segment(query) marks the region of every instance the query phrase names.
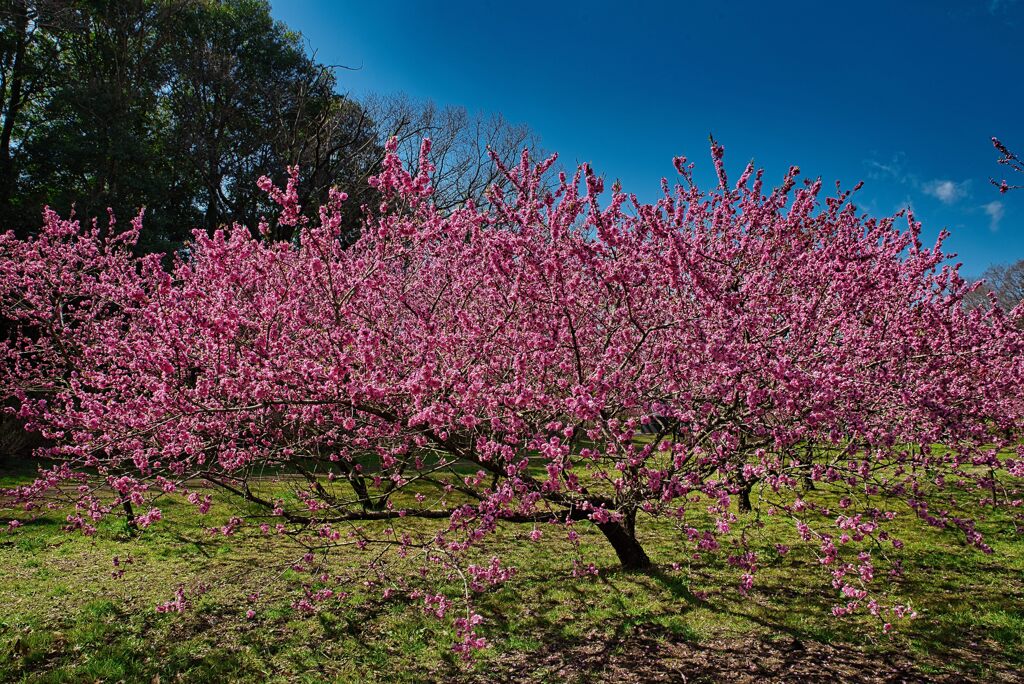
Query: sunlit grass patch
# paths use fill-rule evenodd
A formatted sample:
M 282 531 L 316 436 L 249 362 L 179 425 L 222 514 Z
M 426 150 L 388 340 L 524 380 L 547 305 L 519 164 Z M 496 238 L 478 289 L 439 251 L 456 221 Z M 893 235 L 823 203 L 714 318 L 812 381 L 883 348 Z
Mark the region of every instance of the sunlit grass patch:
M 797 546 L 784 558 L 773 553 L 775 544 L 792 539 L 785 521 L 768 517 L 747 539 L 765 560 L 749 595 L 736 592 L 737 573 L 720 556 L 689 556 L 669 522 L 641 519 L 637 531 L 657 567 L 650 573 L 622 572 L 604 538 L 588 525 L 579 525 L 581 555 L 600 570 L 594 578 L 572 576 L 573 549 L 557 526 L 549 528 L 540 542 L 528 541 L 529 526 L 505 524 L 479 553 L 481 561 L 494 554 L 519 571 L 511 580 L 478 596 L 475 607 L 486 619 L 482 632 L 492 646 L 467 666 L 453 654 L 451 626 L 423 614 L 419 605 L 398 595 L 386 601 L 355 586 L 352 596 L 306 616 L 292 606 L 310 576 L 288 569 L 301 552 L 278 535 L 261 535 L 249 525 L 230 538 L 206 532 L 233 514 L 231 505 L 217 494 L 210 514 L 170 498 L 163 502 L 164 520 L 135 536 L 113 518 L 92 537 L 60 533 L 62 514 L 51 511 L 0 540 L 0 680 L 41 682 L 84 681 L 218 681 L 488 681 L 488 675 L 555 681 L 584 681 L 606 662 L 627 661 L 640 652 L 657 652 L 665 667 L 683 667 L 696 652 L 710 658 L 735 657 L 743 648 L 796 649 L 797 657 L 817 658 L 821 647 L 850 655 L 852 669 L 859 658 L 908 658 L 921 676 L 968 676 L 980 681 L 998 680 L 1024 667 L 1024 542 L 1001 515 L 979 510 L 995 553 L 989 556 L 965 547 L 958 535 L 923 526 L 909 515 L 898 517 L 893 532 L 905 539 L 905 576 L 892 585 L 892 594 L 913 605 L 921 616 L 893 636 L 884 635 L 867 615 L 838 620 L 828 614 L 835 598 L 811 549 Z M 192 607 L 183 614 L 158 614 L 154 607 L 171 599 L 178 584 L 189 588 Z M 355 572 L 368 556 L 353 550 L 332 555 L 331 573 Z M 285 497 L 291 484 L 285 480 L 262 484 Z M 823 501 L 834 495 L 822 487 L 805 495 Z M 456 600 L 460 589 L 453 584 L 445 588 Z

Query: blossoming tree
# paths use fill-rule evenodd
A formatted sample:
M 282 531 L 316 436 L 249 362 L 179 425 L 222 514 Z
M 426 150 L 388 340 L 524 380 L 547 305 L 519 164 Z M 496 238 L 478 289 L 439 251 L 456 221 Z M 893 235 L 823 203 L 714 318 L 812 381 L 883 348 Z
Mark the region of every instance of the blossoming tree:
M 344 193 L 335 192 L 315 223 L 300 218 L 294 169 L 284 190 L 263 178 L 260 185 L 282 208 L 276 221 L 299 230 L 293 243 L 269 241 L 270 224 L 200 233 L 168 273 L 154 256 L 131 256 L 141 217 L 125 233 L 65 220 L 48 211 L 35 238 L 0 237 L 0 310 L 9 330 L 0 350 L 7 403 L 53 444 L 37 481 L 8 493 L 7 501 L 29 509 L 63 498 L 71 508 L 67 525 L 90 534 L 101 517 L 123 513 L 139 529 L 161 520 L 160 499 L 181 495 L 205 512 L 211 484 L 246 507 L 220 530 L 227 535 L 244 528 L 294 536 L 309 550 L 303 561 L 314 572 L 336 555 L 376 546 L 375 573 L 392 562 L 393 590 L 406 591 L 439 617 L 450 605 L 429 578 L 465 577 L 466 595 L 512 576 L 500 557 L 478 564 L 496 530 L 521 523 L 527 545 L 559 530 L 575 543 L 578 525 L 592 525 L 603 534 L 626 569 L 652 566 L 642 530 L 659 519 L 676 530 L 681 554 L 727 552 L 745 592 L 764 560 L 746 546 L 746 531 L 767 515 L 790 521 L 794 543 L 813 546 L 840 598 L 834 613 L 868 610 L 884 621 L 907 610 L 873 598 L 877 570 L 902 543 L 887 529 L 898 515 L 950 530 L 985 552 L 989 548 L 962 508 L 972 499 L 993 506 L 1021 507 L 1024 346 L 1020 310 L 965 309 L 960 302 L 971 290 L 937 243 L 925 248 L 914 216 L 874 219 L 858 214 L 848 191 L 823 199 L 820 181 L 799 183 L 796 167 L 772 190 L 750 165 L 734 184 L 727 179 L 721 146 L 711 144 L 718 187 L 701 192 L 684 157 L 674 161 L 681 180 L 652 205 L 604 185 L 588 166 L 546 183 L 554 158 L 500 169 L 510 182 L 480 210 L 471 203 L 443 214 L 432 205 L 426 142 L 418 174 L 410 175 L 392 153 L 372 182 L 384 199 L 366 213 L 360 241 L 343 249 L 338 239 Z M 456 621 L 460 651 L 483 645 L 472 610 Z M 266 473 L 289 475 L 294 496 L 262 486 Z M 839 492 L 837 505 L 806 496 L 809 486 Z

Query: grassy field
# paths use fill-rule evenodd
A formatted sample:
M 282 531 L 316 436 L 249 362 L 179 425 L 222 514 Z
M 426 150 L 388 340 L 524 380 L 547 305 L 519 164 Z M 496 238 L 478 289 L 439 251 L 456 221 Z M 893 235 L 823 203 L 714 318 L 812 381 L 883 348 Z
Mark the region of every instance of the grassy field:
M 509 525 L 486 548 L 519 569 L 514 579 L 478 599 L 490 648 L 466 665 L 451 653 L 451 627 L 425 615 L 406 598 L 368 599 L 358 593 L 310 616 L 292 609 L 303 579 L 288 568 L 298 552 L 277 537 L 210 536 L 202 528 L 223 523 L 231 512 L 219 498 L 212 511 L 201 519 L 191 505 L 162 501 L 165 520 L 135 538 L 117 521 L 104 522 L 94 538 L 59 533 L 63 518 L 57 511 L 0 538 L 0 682 L 210 682 L 233 681 L 367 682 L 614 681 L 1024 681 L 1024 541 L 1003 518 L 990 517 L 981 524 L 997 553 L 988 556 L 964 547 L 957 536 L 926 528 L 905 517 L 906 573 L 893 589 L 921 615 L 894 635 L 883 635 L 871 617 L 836 620 L 828 612 L 835 599 L 811 553 L 798 551 L 771 561 L 759 572 L 754 590 L 744 598 L 735 589 L 737 573 L 720 559 L 695 561 L 673 570 L 679 555 L 674 532 L 667 524 L 642 520 L 642 538 L 658 569 L 644 574 L 620 572 L 603 537 L 581 525 L 583 554 L 600 568 L 598 577 L 572 577 L 569 546 L 558 539 L 523 543 L 528 529 Z M 153 607 L 172 598 L 176 585 L 209 588 L 185 614 L 160 614 Z M 770 525 L 753 542 L 766 552 L 784 537 Z M 355 553 L 330 569 L 341 574 L 365 560 Z M 113 557 L 132 559 L 122 577 L 113 577 Z M 0 487 L 28 480 L 24 473 L 0 474 Z M 246 598 L 257 591 L 260 598 L 252 605 Z

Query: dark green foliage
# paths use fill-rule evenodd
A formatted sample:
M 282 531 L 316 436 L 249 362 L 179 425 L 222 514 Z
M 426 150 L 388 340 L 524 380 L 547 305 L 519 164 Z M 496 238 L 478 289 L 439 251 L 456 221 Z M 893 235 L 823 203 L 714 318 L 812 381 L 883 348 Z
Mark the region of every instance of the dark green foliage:
M 167 251 L 180 246 L 194 228 L 210 229 L 237 222 L 252 226 L 271 209 L 254 183 L 261 174 L 280 179 L 290 163 L 302 166 L 303 205 L 312 213 L 334 184 L 351 193 L 352 226 L 360 203 L 370 200 L 365 179 L 382 155 L 377 132 L 361 106 L 338 93 L 335 72 L 308 56 L 300 36 L 272 18 L 267 0 L 3 0 L 0 17 L 0 228 L 28 232 L 37 226 L 42 205 L 84 217 L 103 215 L 109 206 L 124 222 L 146 207 L 143 250 Z M 278 238 L 289 239 L 291 233 L 274 233 Z

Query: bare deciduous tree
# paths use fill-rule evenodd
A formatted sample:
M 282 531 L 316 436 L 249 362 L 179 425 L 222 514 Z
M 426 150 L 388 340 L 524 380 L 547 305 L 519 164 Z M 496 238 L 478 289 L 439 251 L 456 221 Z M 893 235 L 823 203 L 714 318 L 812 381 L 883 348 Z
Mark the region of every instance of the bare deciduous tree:
M 431 101 L 418 102 L 403 95 L 391 96 L 372 96 L 365 99 L 364 106 L 375 123 L 381 140 L 397 137 L 399 155 L 408 168 L 416 170 L 421 140 L 428 136 L 432 142 L 430 161 L 436 167 L 433 176 L 435 192 L 434 200 L 440 209 L 449 210 L 471 200 L 479 206 L 487 202 L 486 192 L 491 185 L 503 186 L 507 181 L 490 158 L 489 149 L 506 165 L 516 164 L 523 149 L 529 149 L 534 159 L 542 155 L 538 137 L 525 125 L 509 123 L 501 114 L 472 114 L 462 107 L 439 107 Z
M 982 275 L 983 285 L 970 295 L 967 304 L 972 308 L 989 305 L 989 293 L 994 294 L 997 305 L 1005 310 L 1009 311 L 1024 301 L 1024 258 L 1012 264 L 990 266 Z

